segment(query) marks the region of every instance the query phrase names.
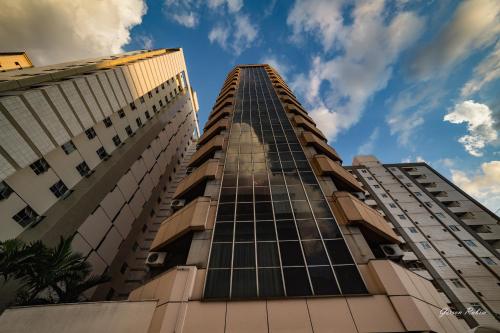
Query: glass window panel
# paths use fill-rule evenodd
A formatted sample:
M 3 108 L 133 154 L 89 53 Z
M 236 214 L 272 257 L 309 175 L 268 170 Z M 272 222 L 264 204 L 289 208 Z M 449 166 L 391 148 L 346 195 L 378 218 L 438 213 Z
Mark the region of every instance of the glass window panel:
M 269 189 L 269 187 L 254 187 L 255 201 L 271 201 L 271 197 Z
M 291 172 L 289 173 L 285 173 L 285 177 L 287 185 L 300 185 L 300 180 L 297 173 L 295 172 Z
M 238 203 L 237 205 L 236 220 L 239 221 L 251 221 L 254 219 L 253 208 L 253 203 L 249 202 L 251 203 Z
M 257 221 L 256 226 L 257 241 L 265 241 L 276 240 L 275 229 L 274 221 L 270 220 L 272 221 Z
M 220 202 L 235 202 L 236 200 L 236 188 L 234 187 L 230 188 L 222 188 L 220 196 Z
M 310 201 L 314 214 L 316 218 L 331 218 L 332 216 L 328 203 L 324 200 L 320 201 Z
M 330 266 L 324 266 L 322 267 L 309 267 L 309 273 L 315 294 L 318 295 L 336 295 L 340 294 L 339 290 Z
M 292 201 L 292 205 L 296 220 L 297 219 L 308 219 L 313 217 L 311 211 L 311 210 L 307 201 Z
M 233 240 L 233 236 L 234 222 L 217 222 L 215 226 L 213 241 L 216 242 L 232 242 Z
M 219 221 L 233 221 L 234 219 L 234 214 L 235 204 L 233 203 L 220 203 L 218 208 L 217 219 Z
M 269 220 L 273 219 L 273 215 L 272 206 L 271 202 L 257 202 L 255 205 L 255 215 L 257 220 Z
M 252 145 L 250 144 L 244 143 L 240 143 L 240 154 L 251 154 L 252 150 Z
M 238 298 L 255 297 L 257 296 L 256 275 L 256 269 L 233 269 L 232 292 L 231 298 Z
M 306 192 L 309 199 L 310 200 L 321 200 L 323 199 L 323 195 L 321 190 L 319 186 L 315 185 L 305 185 Z
M 234 252 L 233 267 L 255 267 L 255 250 L 254 243 L 234 243 Z
M 268 153 L 267 156 L 267 160 L 270 162 L 275 162 L 279 161 L 279 154 L 277 153 Z
M 284 181 L 283 174 L 280 172 L 274 172 L 269 174 L 270 182 L 271 185 L 284 185 Z
M 249 174 L 243 173 L 241 173 L 241 169 L 240 167 L 240 172 L 238 176 L 238 186 L 252 186 L 253 184 L 253 180 L 251 172 L 247 173 Z
M 280 265 L 279 257 L 278 253 L 277 244 L 276 242 L 257 242 L 258 265 L 260 267 L 279 267 Z
M 341 238 L 342 236 L 338 227 L 333 219 L 318 219 L 317 222 L 319 228 L 322 236 L 324 239 L 333 238 Z
M 251 187 L 238 187 L 238 196 L 237 198 L 238 202 L 252 202 L 253 200 L 253 188 Z
M 252 155 L 250 154 L 240 154 L 239 159 L 239 163 L 240 165 L 245 164 L 252 163 Z
M 284 172 L 288 172 L 293 171 L 296 169 L 295 165 L 293 161 L 282 161 L 282 168 Z
M 284 219 L 292 219 L 293 215 L 291 207 L 289 202 L 287 201 L 274 201 L 273 203 L 274 209 L 275 219 L 279 220 Z
M 350 265 L 346 266 L 334 266 L 335 271 L 341 290 L 343 294 L 367 294 L 368 292 L 360 275 L 355 265 Z
M 302 152 L 302 148 L 301 148 L 300 144 L 291 144 L 289 145 L 291 150 L 294 151 Z M 291 134 L 286 136 L 290 139 L 289 140 L 295 136 L 295 133 L 289 133 Z
M 309 282 L 306 271 L 305 267 L 294 267 L 292 268 L 283 268 L 283 272 L 285 283 L 286 288 L 286 292 L 288 296 L 304 296 L 311 295 L 311 292 Z
M 269 162 L 268 165 L 269 165 L 269 169 L 272 171 L 277 172 L 275 171 L 279 171 L 283 170 L 280 168 L 282 168 L 280 162 Z
M 277 148 L 279 152 L 284 152 L 289 151 L 289 147 L 288 144 L 277 144 Z
M 299 232 L 302 239 L 318 239 L 320 238 L 318 230 L 315 223 L 313 219 L 310 219 L 306 220 L 298 220 L 296 221 Z
M 224 174 L 223 179 L 222 186 L 225 187 L 236 187 L 236 174 Z
M 344 240 L 341 239 L 337 240 L 326 240 L 325 243 L 327 250 L 333 265 L 346 264 L 352 264 L 353 260 L 346 245 Z
M 302 186 L 300 185 L 291 185 L 287 187 L 290 195 L 290 199 L 293 200 L 306 200 L 305 192 L 304 191 Z
M 267 173 L 254 173 L 254 185 L 257 186 L 268 186 L 269 182 L 268 183 L 268 178 Z
M 230 243 L 213 243 L 212 248 L 209 267 L 212 268 L 230 268 L 231 264 L 232 244 Z
M 207 275 L 204 297 L 217 299 L 222 298 L 229 298 L 230 280 L 230 269 L 221 269 L 215 270 L 209 269 Z
M 310 170 L 310 167 L 308 162 L 306 161 L 295 161 L 297 168 L 300 171 L 305 171 Z
M 233 163 L 227 162 L 225 164 L 225 170 L 224 172 L 236 173 L 237 171 L 238 164 L 234 162 Z
M 254 223 L 252 222 L 237 222 L 235 228 L 235 241 L 253 241 L 254 239 Z
M 292 154 L 288 151 L 280 151 L 279 154 L 281 161 L 293 161 Z
M 304 184 L 317 184 L 316 178 L 315 177 L 313 173 L 314 172 L 301 172 L 300 175 Z
M 303 161 L 307 159 L 305 155 L 302 151 L 297 151 L 292 153 L 293 157 L 296 161 L 301 160 Z
M 311 240 L 307 241 L 303 241 L 302 244 L 304 252 L 308 265 L 329 265 L 329 262 L 321 240 Z
M 276 224 L 278 234 L 278 238 L 281 240 L 294 240 L 298 239 L 297 231 L 296 229 L 295 222 L 292 220 L 285 220 L 281 221 L 277 221 Z
M 297 241 L 288 241 L 284 242 L 279 242 L 281 257 L 283 266 L 304 266 L 302 251 L 301 253 L 300 243 Z
M 266 161 L 265 156 L 266 155 L 262 152 L 258 153 L 259 152 L 254 152 L 252 155 L 253 162 L 264 162 Z
M 289 200 L 287 190 L 285 186 L 274 186 L 274 184 L 271 188 L 272 196 L 272 200 L 275 201 L 282 201 Z
M 259 293 L 261 297 L 269 297 L 282 296 L 284 295 L 281 271 L 279 268 L 262 268 L 258 270 L 259 276 Z
M 257 163 L 253 163 L 253 168 L 254 172 L 261 172 L 266 171 L 266 165 L 265 163 L 255 162 Z

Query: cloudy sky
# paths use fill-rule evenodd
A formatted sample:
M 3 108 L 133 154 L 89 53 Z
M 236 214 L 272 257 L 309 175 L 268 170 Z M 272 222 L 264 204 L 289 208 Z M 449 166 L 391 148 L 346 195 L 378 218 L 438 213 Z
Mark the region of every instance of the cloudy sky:
M 226 74 L 234 65 L 242 63 L 269 63 L 280 71 L 348 165 L 355 154 L 375 154 L 382 162 L 425 161 L 451 179 L 494 211 L 500 208 L 500 3 L 495 0 L 454 1 L 444 0 L 399 1 L 299 0 L 292 1 L 196 0 L 107 0 L 6 0 L 0 13 L 0 51 L 27 50 L 37 65 L 41 65 L 141 48 L 183 47 L 191 82 L 198 93 L 201 109 L 199 122 L 204 123 Z

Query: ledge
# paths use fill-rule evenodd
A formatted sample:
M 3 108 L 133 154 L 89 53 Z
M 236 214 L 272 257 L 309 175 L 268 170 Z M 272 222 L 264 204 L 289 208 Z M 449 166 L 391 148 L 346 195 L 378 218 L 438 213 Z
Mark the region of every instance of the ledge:
M 337 152 L 324 141 L 319 139 L 317 136 L 312 133 L 308 132 L 303 132 L 302 135 L 302 139 L 306 145 L 311 145 L 317 149 L 318 151 L 324 154 L 334 161 L 338 161 L 343 162 L 337 153 Z
M 228 128 L 229 123 L 229 119 L 223 119 L 219 121 L 213 126 L 205 132 L 203 134 L 198 140 L 198 144 L 203 144 L 208 141 L 213 137 L 217 135 L 224 129 Z
M 320 138 L 325 141 L 326 141 L 326 137 L 324 135 L 314 124 L 315 123 L 310 123 L 307 119 L 301 116 L 296 115 L 293 119 L 295 124 L 300 127 L 304 128 L 313 133 Z
M 351 174 L 339 164 L 333 161 L 325 155 L 315 155 L 312 160 L 313 165 L 315 166 L 321 175 L 328 175 L 334 178 L 335 182 L 341 182 L 342 187 L 354 192 L 364 192 L 361 186 L 352 174 Z
M 219 161 L 216 159 L 212 159 L 207 161 L 194 171 L 183 179 L 178 185 L 176 190 L 173 196 L 173 199 L 179 198 L 181 197 L 196 186 L 205 181 L 215 178 L 218 168 Z
M 191 167 L 199 165 L 203 163 L 207 156 L 216 150 L 222 149 L 224 142 L 224 137 L 221 135 L 219 135 L 214 137 L 209 141 L 199 148 L 192 156 L 189 162 L 188 166 Z

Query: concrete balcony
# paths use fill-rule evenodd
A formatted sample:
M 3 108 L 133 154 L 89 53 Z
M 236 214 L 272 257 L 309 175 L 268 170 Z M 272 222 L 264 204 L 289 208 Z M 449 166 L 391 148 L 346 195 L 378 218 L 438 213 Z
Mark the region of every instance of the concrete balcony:
M 207 161 L 193 172 L 187 176 L 179 183 L 175 192 L 172 198 L 177 199 L 183 197 L 186 193 L 190 191 L 194 188 L 202 183 L 215 178 L 217 174 L 219 162 L 217 159 L 212 159 Z
M 224 137 L 221 135 L 217 135 L 200 147 L 192 156 L 188 166 L 191 167 L 197 166 L 203 163 L 216 151 L 222 149 L 224 142 Z
M 315 126 L 316 126 L 316 123 L 314 121 L 303 109 L 296 107 L 296 105 L 286 103 L 285 106 L 287 112 L 304 117 L 306 119 Z
M 229 98 L 225 98 L 216 105 L 213 108 L 212 114 L 214 114 L 218 112 L 220 110 L 226 107 L 230 106 L 234 104 L 234 97 L 227 97 Z
M 332 177 L 334 181 L 338 188 L 345 189 L 354 192 L 363 192 L 361 186 L 351 173 L 350 173 L 339 164 L 335 162 L 325 155 L 315 155 L 311 162 L 316 168 L 319 172 L 320 175 L 327 175 Z
M 227 129 L 229 125 L 229 120 L 227 119 L 223 119 L 219 121 L 213 126 L 205 132 L 203 134 L 198 140 L 198 144 L 203 144 L 205 143 L 213 137 L 217 135 L 223 130 Z
M 342 162 L 342 161 L 337 152 L 330 146 L 324 141 L 320 139 L 312 133 L 310 132 L 303 132 L 302 135 L 302 141 L 303 141 L 305 145 L 310 145 L 314 147 L 318 152 L 323 154 L 327 156 L 334 161 L 338 161 Z
M 233 110 L 232 107 L 225 107 L 227 108 L 220 109 L 216 114 L 212 114 L 206 124 L 205 123 L 204 131 L 208 130 L 211 126 L 212 126 L 218 121 L 227 116 L 231 114 Z
M 375 210 L 366 205 L 355 197 L 347 192 L 333 192 L 331 199 L 331 206 L 339 223 L 344 225 L 355 224 L 372 232 L 378 236 L 383 238 L 385 242 L 394 243 L 400 243 L 400 238 L 382 216 Z
M 322 132 L 316 127 L 314 123 L 309 122 L 305 117 L 299 116 L 295 115 L 297 116 L 294 116 L 293 120 L 296 126 L 301 127 L 313 133 L 317 136 L 324 141 L 326 141 L 326 138 Z
M 205 230 L 207 225 L 209 208 L 210 206 L 210 197 L 200 197 L 193 201 L 183 208 L 162 222 L 162 223 L 150 247 L 150 251 L 157 251 L 169 243 L 190 231 Z

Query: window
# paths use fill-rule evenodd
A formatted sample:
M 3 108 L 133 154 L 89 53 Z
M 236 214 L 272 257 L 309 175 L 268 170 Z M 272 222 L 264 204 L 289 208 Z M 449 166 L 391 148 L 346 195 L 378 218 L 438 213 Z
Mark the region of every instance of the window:
M 450 225 L 449 228 L 453 231 L 460 231 L 460 229 L 455 225 Z
M 158 111 L 157 106 L 155 105 L 153 105 L 153 109 L 154 113 L 157 113 Z
M 368 180 L 373 180 L 373 177 L 367 177 Z
M 488 265 L 497 265 L 495 261 L 492 258 L 488 257 L 483 257 L 482 260 Z
M 95 138 L 96 137 L 96 133 L 95 131 L 92 127 L 88 129 L 85 132 L 85 133 L 87 136 L 89 140 L 91 140 Z
M 88 175 L 88 174 L 90 171 L 90 170 L 86 162 L 84 161 L 82 162 L 76 166 L 76 168 L 79 173 L 82 177 Z
M 120 269 L 121 274 L 125 274 L 126 270 L 127 272 L 128 265 L 127 263 L 123 263 Z
M 50 167 L 44 158 L 41 158 L 30 165 L 31 169 L 35 172 L 35 174 L 39 175 L 49 170 Z
M 425 205 L 430 208 L 432 207 L 432 204 L 429 202 L 424 202 Z
M 417 229 L 414 227 L 409 227 L 409 231 L 412 233 L 417 233 Z
M 145 111 L 145 115 L 147 119 L 150 119 L 151 117 L 148 111 Z
M 421 241 L 420 243 L 423 249 L 429 249 L 431 248 L 430 244 L 426 241 Z
M 123 110 L 121 108 L 119 111 L 118 109 L 118 114 L 120 118 L 124 118 L 125 116 L 125 114 Z
M 374 185 L 374 188 L 378 188 L 377 189 L 381 187 L 378 185 Z
M 419 192 L 414 192 L 414 193 L 416 196 L 420 197 L 423 195 Z
M 150 92 L 152 91 L 148 92 L 148 97 L 151 98 L 153 97 L 152 93 Z
M 139 118 L 136 118 L 136 123 L 138 127 L 141 127 L 142 126 L 142 122 L 141 118 L 137 117 Z
M 99 156 L 101 160 L 104 160 L 107 156 L 108 158 L 108 155 L 105 149 L 103 148 L 105 147 L 100 147 L 96 152 L 98 156 Z
M 76 148 L 72 141 L 69 141 L 67 142 L 61 146 L 64 151 L 66 154 L 67 155 L 71 154 L 72 152 L 76 150 Z
M 155 89 L 155 93 L 158 94 L 159 93 L 159 89 L 157 86 Z
M 398 215 L 398 218 L 402 220 L 406 220 L 406 219 L 405 215 Z
M 458 279 L 450 279 L 451 284 L 452 283 L 454 287 L 459 288 L 465 288 L 461 281 Z
M 132 136 L 133 132 L 130 126 L 126 126 L 125 130 L 126 130 L 127 135 Z
M 443 213 L 439 212 L 435 213 L 435 215 L 441 218 L 445 218 L 445 215 Z
M 112 139 L 116 147 L 117 147 L 121 144 L 121 140 L 118 135 L 115 135 Z
M 447 266 L 446 262 L 442 259 L 436 259 L 434 260 L 435 262 L 437 267 L 445 267 Z
M 112 122 L 110 118 L 109 117 L 105 117 L 103 121 L 107 129 L 108 128 L 112 126 Z
M 61 179 L 59 181 L 52 186 L 50 188 L 51 192 L 58 198 L 59 198 L 65 194 L 68 190 L 68 189 Z
M 363 173 L 367 173 L 367 170 L 362 169 L 361 172 Z
M 477 247 L 476 243 L 472 240 L 464 240 L 463 242 L 467 245 L 471 247 Z
M 161 85 L 161 88 L 162 90 L 165 89 L 165 86 L 163 82 Z
M 472 309 L 477 312 L 481 313 L 485 313 L 486 312 L 482 306 L 478 303 L 470 303 Z
M 145 103 L 145 100 L 143 96 L 141 96 L 140 99 L 141 104 Z
M 132 102 L 129 104 L 132 110 L 136 110 L 136 106 L 134 102 Z
M 159 100 L 159 104 L 161 108 L 163 105 L 163 101 L 161 100 Z
M 387 198 L 388 197 L 387 194 L 386 195 L 385 193 L 381 195 L 383 199 L 384 198 Z
M 13 219 L 23 227 L 25 227 L 39 219 L 39 216 L 31 207 L 27 206 L 24 208 L 12 217 Z
M 397 206 L 393 203 L 389 203 L 389 206 L 392 208 L 397 208 Z
M 3 200 L 8 198 L 13 191 L 12 190 L 4 181 L 0 181 L 0 200 Z

